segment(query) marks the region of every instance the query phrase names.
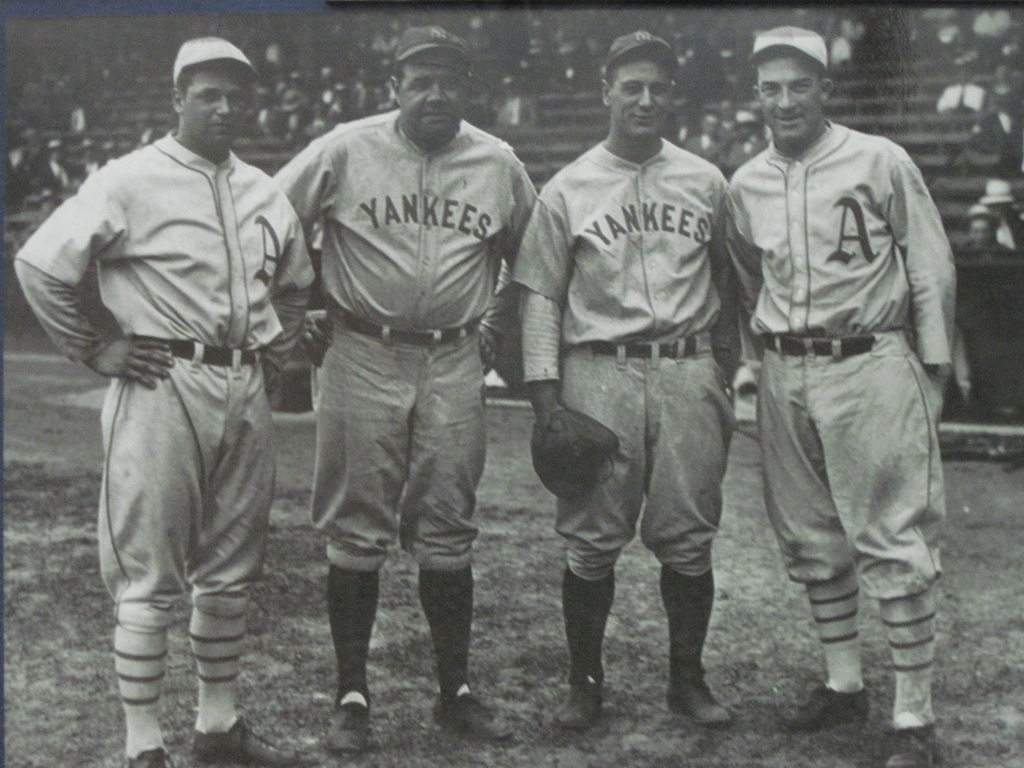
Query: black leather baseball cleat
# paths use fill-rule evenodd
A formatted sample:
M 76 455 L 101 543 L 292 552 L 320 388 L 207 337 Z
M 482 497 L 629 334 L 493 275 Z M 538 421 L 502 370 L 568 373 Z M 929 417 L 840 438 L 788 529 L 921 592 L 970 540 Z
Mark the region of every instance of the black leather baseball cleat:
M 445 730 L 492 741 L 504 741 L 512 738 L 512 730 L 502 718 L 498 717 L 475 695 L 468 693 L 453 698 L 439 697 L 433 708 L 433 720 Z
M 896 730 L 893 735 L 891 755 L 886 764 L 886 768 L 933 768 L 940 764 L 940 752 L 934 724 L 927 726 Z
M 333 754 L 357 754 L 367 751 L 369 742 L 369 708 L 359 703 L 352 702 L 336 707 L 332 715 L 328 732 L 325 738 L 324 745 L 327 751 Z
M 584 731 L 596 724 L 600 718 L 602 710 L 602 689 L 600 683 L 587 682 L 580 684 L 571 685 L 568 696 L 553 716 L 553 725 L 561 729 L 571 731 Z
M 133 758 L 128 759 L 128 768 L 173 768 L 173 765 L 167 752 L 162 748 L 154 748 L 143 752 Z
M 668 689 L 667 700 L 670 710 L 687 715 L 698 724 L 713 727 L 723 727 L 729 725 L 732 721 L 732 714 L 716 700 L 705 682 L 701 681 L 673 685 Z
M 867 720 L 869 712 L 869 702 L 866 689 L 851 693 L 840 693 L 823 685 L 813 690 L 808 701 L 785 723 L 790 731 L 814 731 L 851 723 L 862 724 Z
M 193 744 L 193 755 L 196 761 L 203 764 L 216 763 L 233 763 L 249 766 L 262 766 L 266 768 L 286 768 L 309 765 L 309 761 L 299 756 L 282 752 L 257 735 L 239 718 L 228 732 L 212 733 L 196 732 Z

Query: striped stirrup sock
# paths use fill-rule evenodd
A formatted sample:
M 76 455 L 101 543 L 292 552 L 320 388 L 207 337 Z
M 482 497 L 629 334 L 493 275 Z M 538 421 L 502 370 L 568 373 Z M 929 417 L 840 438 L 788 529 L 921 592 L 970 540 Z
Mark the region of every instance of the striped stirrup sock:
M 880 601 L 881 616 L 892 654 L 896 683 L 893 717 L 896 728 L 918 727 L 934 722 L 931 698 L 931 685 L 935 648 L 934 622 L 936 611 L 934 591 L 930 590 L 913 596 Z
M 114 634 L 114 660 L 119 690 L 126 721 L 126 753 L 131 759 L 142 752 L 164 746 L 159 719 L 159 704 L 167 657 L 167 636 L 165 630 L 144 633 L 118 625 Z
M 231 728 L 236 720 L 235 695 L 245 634 L 245 616 L 222 617 L 209 614 L 193 608 L 189 631 L 189 637 L 199 682 L 198 711 L 196 729 L 203 733 L 225 732 Z
M 846 693 L 858 691 L 863 688 L 858 633 L 858 602 L 859 590 L 856 572 L 852 569 L 846 573 L 830 581 L 808 584 L 806 589 L 819 638 L 823 645 L 828 675 L 828 686 L 834 690 Z

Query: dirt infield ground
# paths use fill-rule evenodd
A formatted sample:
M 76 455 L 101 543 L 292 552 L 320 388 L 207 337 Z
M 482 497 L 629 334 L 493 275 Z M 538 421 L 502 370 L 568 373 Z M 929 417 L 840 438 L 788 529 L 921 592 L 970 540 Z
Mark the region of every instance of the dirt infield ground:
M 820 676 L 819 654 L 802 591 L 785 579 L 760 500 L 759 449 L 749 433 L 736 436 L 730 460 L 723 528 L 715 546 L 718 597 L 706 655 L 710 682 L 737 714 L 736 726 L 724 732 L 702 732 L 664 707 L 666 629 L 653 558 L 635 543 L 627 549 L 618 568 L 617 595 L 606 642 L 607 718 L 599 732 L 574 739 L 553 734 L 546 722 L 564 687 L 566 657 L 559 600 L 561 546 L 552 529 L 552 499 L 535 480 L 526 455 L 530 418 L 524 409 L 492 407 L 488 412 L 489 451 L 478 514 L 482 531 L 476 554 L 477 603 L 472 663 L 477 691 L 507 708 L 516 723 L 516 740 L 502 747 L 466 743 L 437 731 L 428 718 L 435 688 L 426 625 L 415 598 L 415 569 L 407 556 L 398 553 L 386 564 L 369 671 L 374 698 L 374 751 L 351 764 L 368 767 L 519 766 L 526 768 L 616 768 L 623 766 L 867 768 L 884 762 L 892 677 L 874 603 L 865 604 L 862 618 L 866 678 L 872 693 L 872 717 L 864 729 L 841 728 L 824 737 L 789 736 L 778 727 L 778 715 L 799 701 Z M 122 724 L 110 654 L 111 609 L 98 574 L 94 519 L 101 458 L 97 410 L 101 381 L 62 360 L 7 351 L 4 362 L 4 421 L 5 735 L 6 765 L 19 768 L 121 766 Z M 993 463 L 952 462 L 947 464 L 949 512 L 935 698 L 948 766 L 1020 768 L 1024 763 L 1024 489 L 1024 472 Z M 289 416 L 279 419 L 279 488 L 265 574 L 256 592 L 241 686 L 242 708 L 259 731 L 291 747 L 310 749 L 327 766 L 345 765 L 318 750 L 330 709 L 334 668 L 323 604 L 323 543 L 307 523 L 312 435 L 310 419 Z M 173 632 L 163 720 L 178 767 L 187 766 L 195 694 L 182 612 Z

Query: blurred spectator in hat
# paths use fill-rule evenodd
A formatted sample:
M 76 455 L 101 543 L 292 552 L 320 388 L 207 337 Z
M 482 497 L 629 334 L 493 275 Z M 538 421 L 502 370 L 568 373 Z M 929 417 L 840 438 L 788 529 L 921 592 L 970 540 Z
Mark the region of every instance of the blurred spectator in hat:
M 979 204 L 986 206 L 992 213 L 995 219 L 995 234 L 996 242 L 1010 249 L 1019 250 L 1024 246 L 1024 223 L 1021 209 L 1016 203 L 1010 183 L 1002 179 L 991 179 L 986 182 L 985 193 L 979 200 Z
M 285 87 L 280 97 L 280 109 L 284 116 L 284 140 L 289 143 L 295 143 L 302 137 L 305 126 L 309 118 L 309 99 L 303 88 L 302 75 L 299 71 L 293 71 L 289 76 Z
M 515 77 L 511 75 L 507 75 L 502 79 L 500 92 L 496 106 L 496 114 L 495 121 L 498 126 L 510 127 L 533 126 L 536 121 L 536 108 L 533 100 L 522 93 Z
M 981 71 L 989 70 L 998 63 L 1002 56 L 1003 43 L 1008 39 L 1012 23 L 1009 11 L 1005 8 L 992 8 L 977 12 L 973 20 L 972 29 L 978 56 L 978 66 Z
M 979 202 L 971 206 L 967 212 L 967 238 L 965 244 L 965 251 L 972 255 L 990 255 L 998 257 L 1014 256 L 1019 252 L 998 241 L 997 232 L 1000 225 L 1000 217 L 987 205 Z
M 724 148 L 721 120 L 717 112 L 713 109 L 707 109 L 702 112 L 699 129 L 692 136 L 686 137 L 682 145 L 687 150 L 717 165 Z
M 843 16 L 839 21 L 839 28 L 837 34 L 830 40 L 828 57 L 833 74 L 839 74 L 850 68 L 854 53 L 854 49 L 858 41 L 863 37 L 866 28 L 862 22 L 850 16 Z
M 47 157 L 41 138 L 34 128 L 26 127 L 21 131 L 20 136 L 13 140 L 6 155 L 5 188 L 6 205 L 10 208 L 18 208 L 31 195 L 39 190 L 38 180 L 44 176 Z
M 765 137 L 764 125 L 755 112 L 751 109 L 743 107 L 736 110 L 732 133 L 718 163 L 725 176 L 729 178 L 740 166 L 767 148 L 768 143 Z
M 971 169 L 985 164 L 998 175 L 1005 177 L 1021 176 L 1024 159 L 1024 105 L 1021 98 L 1021 74 L 1005 64 L 1001 64 L 996 69 L 987 105 L 972 128 L 964 150 L 953 162 Z
M 41 180 L 40 186 L 43 190 L 47 190 L 58 196 L 70 191 L 72 187 L 71 177 L 67 169 L 62 139 L 54 138 L 47 143 L 47 151 L 46 172 Z

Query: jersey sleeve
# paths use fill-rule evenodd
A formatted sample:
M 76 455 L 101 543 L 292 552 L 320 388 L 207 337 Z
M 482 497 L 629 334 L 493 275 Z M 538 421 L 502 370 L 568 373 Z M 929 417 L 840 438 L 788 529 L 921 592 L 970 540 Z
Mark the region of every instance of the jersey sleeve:
M 109 190 L 108 175 L 101 172 L 93 176 L 83 184 L 78 193 L 59 206 L 53 213 L 30 237 L 15 257 L 63 283 L 74 286 L 80 283 L 91 262 L 126 232 L 124 209 Z
M 287 200 L 282 200 L 283 205 L 288 209 L 288 225 L 283 239 L 281 264 L 275 275 L 275 289 L 290 288 L 307 288 L 312 285 L 314 278 L 314 272 L 302 226 Z
M 339 174 L 336 170 L 334 154 L 323 140 L 314 140 L 279 171 L 274 178 L 289 200 L 297 215 L 308 242 L 313 242 L 314 227 L 328 209 L 339 180 Z M 329 135 L 322 138 L 328 140 Z
M 726 244 L 725 183 L 723 178 L 722 183 L 718 190 L 711 239 L 708 252 L 712 278 L 720 301 L 719 314 L 711 331 L 713 353 L 730 382 L 739 364 L 740 348 L 738 302 L 738 284 Z
M 70 359 L 81 362 L 91 358 L 101 346 L 100 336 L 83 313 L 77 297 L 75 286 L 63 282 L 40 270 L 25 260 L 15 261 L 15 271 L 24 295 L 43 328 L 58 349 Z
M 904 258 L 911 295 L 911 310 L 918 355 L 923 363 L 934 364 L 948 363 L 951 359 L 955 302 L 955 264 L 939 213 L 928 191 L 920 171 L 908 157 L 900 157 L 891 168 L 892 197 L 890 202 L 889 221 L 897 246 Z
M 743 204 L 741 192 L 734 181 L 729 187 L 725 199 L 725 244 L 736 282 L 737 313 L 744 358 L 759 359 L 763 352 L 760 340 L 756 338 L 752 328 L 752 322 L 763 282 L 760 249 L 754 245 L 747 210 Z
M 535 204 L 529 223 L 523 236 L 513 273 L 513 280 L 563 306 L 571 274 L 571 241 L 566 220 L 554 196 L 542 195 Z

